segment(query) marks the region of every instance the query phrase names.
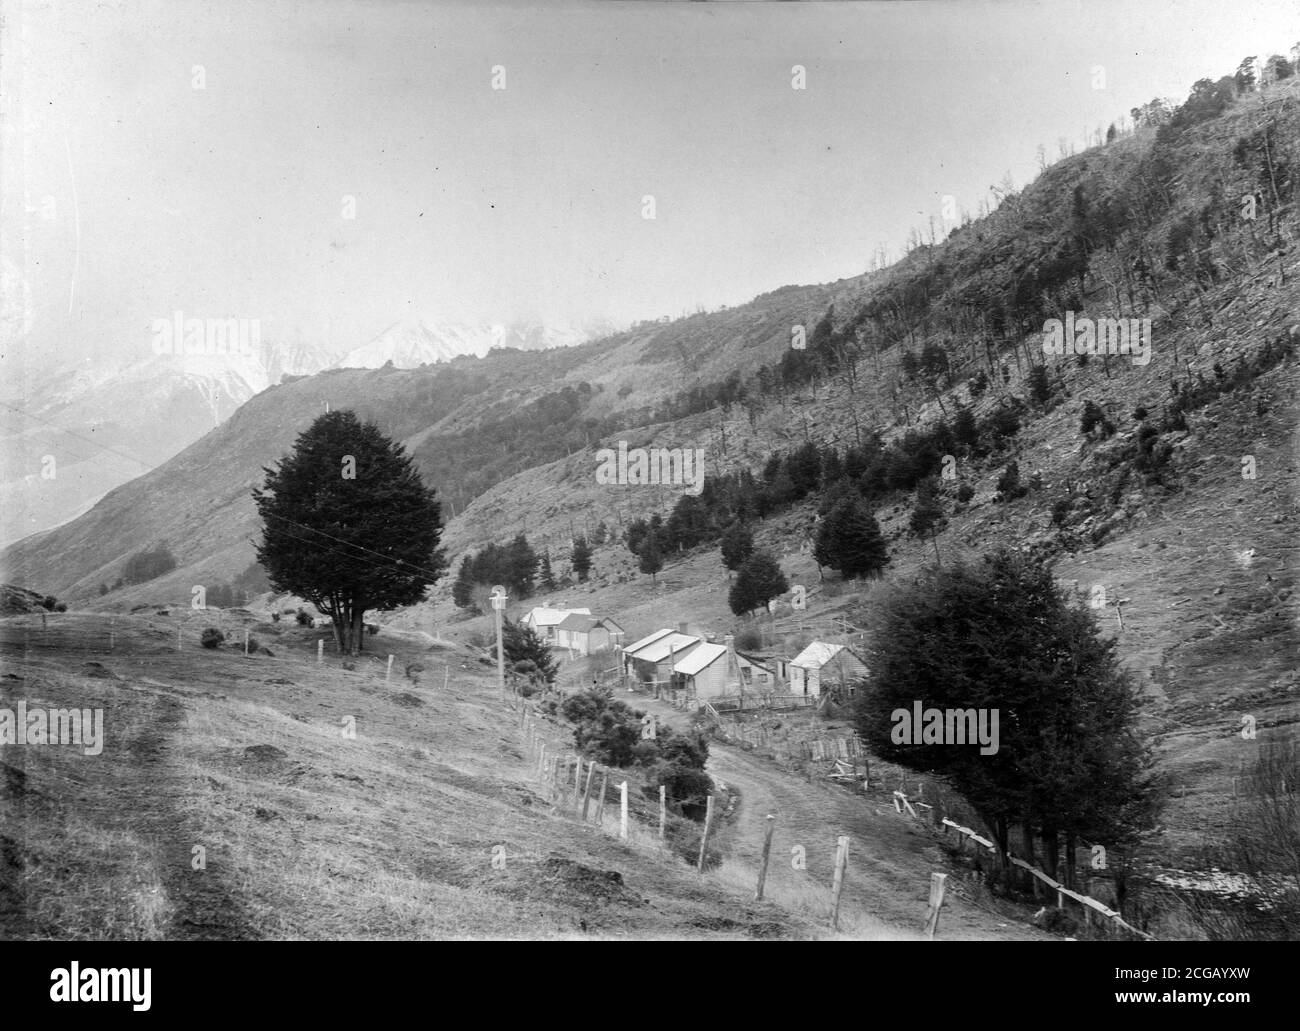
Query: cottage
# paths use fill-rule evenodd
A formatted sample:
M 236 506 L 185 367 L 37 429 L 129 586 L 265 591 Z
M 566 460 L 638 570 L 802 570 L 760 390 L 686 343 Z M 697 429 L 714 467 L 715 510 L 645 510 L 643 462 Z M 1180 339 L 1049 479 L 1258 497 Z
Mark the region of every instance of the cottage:
M 704 643 L 701 638 L 670 629 L 661 629 L 626 647 L 623 652 L 623 662 L 625 674 L 643 682 L 668 682 L 677 663 L 693 650 Z
M 796 694 L 820 696 L 823 687 L 841 686 L 866 675 L 867 667 L 856 653 L 843 645 L 814 641 L 796 656 L 789 664 L 790 692 Z
M 557 627 L 569 616 L 575 613 L 590 616 L 590 608 L 560 609 L 545 607 L 534 607 L 520 621 L 531 629 L 546 643 L 553 646 L 557 644 Z
M 734 676 L 729 674 L 731 650 L 724 644 L 702 643 L 675 664 L 674 688 L 683 688 L 693 693 L 698 701 L 729 693 L 729 686 Z
M 742 687 L 746 689 L 752 688 L 764 691 L 776 690 L 777 682 L 776 674 L 767 661 L 755 656 L 736 653 L 736 661 Z
M 584 656 L 608 650 L 620 644 L 624 633 L 617 623 L 607 618 L 600 618 L 574 611 L 555 626 L 555 647 L 563 648 Z

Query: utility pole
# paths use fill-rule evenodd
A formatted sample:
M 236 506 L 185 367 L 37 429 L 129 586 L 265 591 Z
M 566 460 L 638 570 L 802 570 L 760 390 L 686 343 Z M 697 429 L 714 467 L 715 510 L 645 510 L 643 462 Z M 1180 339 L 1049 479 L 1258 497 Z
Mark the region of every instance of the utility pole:
M 503 585 L 495 585 L 490 596 L 491 603 L 494 611 L 497 646 L 497 663 L 500 693 L 504 698 L 505 692 L 502 614 L 507 602 L 507 597 Z

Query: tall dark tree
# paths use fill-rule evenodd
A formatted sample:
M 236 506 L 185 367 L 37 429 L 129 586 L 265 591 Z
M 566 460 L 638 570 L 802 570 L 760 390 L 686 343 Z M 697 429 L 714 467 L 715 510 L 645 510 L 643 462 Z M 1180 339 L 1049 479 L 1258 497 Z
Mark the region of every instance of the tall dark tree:
M 664 566 L 663 556 L 659 548 L 656 534 L 650 532 L 644 538 L 639 555 L 639 568 L 641 572 L 652 576 L 652 582 L 656 582 L 657 574 Z
M 362 647 L 365 612 L 419 603 L 446 568 L 439 545 L 442 529 L 440 505 L 433 490 L 425 486 L 403 447 L 384 436 L 373 424 L 360 422 L 352 411 L 342 410 L 324 414 L 296 439 L 293 452 L 283 458 L 275 469 L 265 468 L 265 481 L 252 495 L 264 524 L 257 556 L 274 590 L 303 597 L 331 619 L 340 651 L 355 655 Z
M 522 675 L 544 681 L 549 684 L 553 683 L 559 669 L 559 662 L 544 641 L 529 626 L 505 619 L 502 624 L 502 646 L 505 660 L 512 671 Z
M 866 502 L 861 497 L 849 496 L 836 505 L 820 523 L 814 546 L 814 557 L 817 563 L 839 571 L 846 579 L 880 575 L 889 560 L 887 547 L 879 526 Z
M 874 663 L 867 688 L 858 696 L 856 721 L 860 732 L 876 753 L 907 768 L 945 777 L 977 809 L 1005 857 L 1010 826 L 1018 824 L 1109 842 L 1112 834 L 1127 836 L 1154 812 L 1156 788 L 1150 777 L 1151 756 L 1138 731 L 1138 698 L 1135 686 L 1119 664 L 1113 642 L 1101 638 L 1092 614 L 1071 604 L 1046 566 L 1015 552 L 1000 551 L 978 563 L 926 569 L 918 585 L 900 585 L 876 607 Z M 905 712 L 910 720 L 919 701 L 923 710 L 973 710 L 986 714 L 985 729 L 991 732 L 993 712 L 998 715 L 997 748 L 993 752 L 977 745 L 928 740 L 899 716 Z
M 542 591 L 547 592 L 556 590 L 556 584 L 552 567 L 548 552 L 544 552 L 540 561 L 539 568 L 538 585 Z
M 532 595 L 535 589 L 535 578 L 538 562 L 538 556 L 523 533 L 518 533 L 509 546 L 508 572 L 504 579 L 511 587 L 513 595 L 519 599 L 526 598 Z
M 571 554 L 571 561 L 572 567 L 580 582 L 586 582 L 592 565 L 592 550 L 585 536 L 579 536 L 574 541 Z
M 743 563 L 729 592 L 729 605 L 734 614 L 742 615 L 761 607 L 765 607 L 770 600 L 779 596 L 789 589 L 789 584 L 776 559 L 765 551 L 759 550 Z
M 910 528 L 913 533 L 923 538 L 929 537 L 933 543 L 937 561 L 942 562 L 938 548 L 937 540 L 938 528 L 944 517 L 944 512 L 939 494 L 937 481 L 932 476 L 921 481 L 918 485 L 915 504 L 910 519 Z
M 730 571 L 737 571 L 753 553 L 755 549 L 752 532 L 746 524 L 736 521 L 731 524 L 721 540 L 721 553 L 724 565 Z
M 467 555 L 463 559 L 459 567 L 452 589 L 453 602 L 459 608 L 470 608 L 473 604 L 473 591 L 475 584 L 473 577 L 473 564 L 472 557 Z

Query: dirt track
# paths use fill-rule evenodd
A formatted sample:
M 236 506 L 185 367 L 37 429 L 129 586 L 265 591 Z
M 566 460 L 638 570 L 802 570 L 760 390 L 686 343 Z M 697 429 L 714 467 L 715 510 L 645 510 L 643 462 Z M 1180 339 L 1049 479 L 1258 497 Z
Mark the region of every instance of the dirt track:
M 936 840 L 920 824 L 871 799 L 856 797 L 838 787 L 799 779 L 767 759 L 714 740 L 710 744 L 709 773 L 740 792 L 742 804 L 718 837 L 728 856 L 758 871 L 766 814 L 776 816 L 767 892 L 773 899 L 794 895 L 826 899 L 827 912 L 836 840 L 841 834 L 850 836 L 849 864 L 842 905 L 844 913 L 863 915 L 882 924 L 881 937 L 919 938 L 927 906 L 930 872 L 949 872 L 948 891 L 936 938 L 950 940 L 1060 940 L 1021 921 L 973 905 L 958 873 L 952 871 Z M 686 716 L 662 702 L 638 697 L 635 706 L 654 712 L 674 729 L 685 728 Z M 807 870 L 796 870 L 792 864 L 794 847 L 803 846 Z

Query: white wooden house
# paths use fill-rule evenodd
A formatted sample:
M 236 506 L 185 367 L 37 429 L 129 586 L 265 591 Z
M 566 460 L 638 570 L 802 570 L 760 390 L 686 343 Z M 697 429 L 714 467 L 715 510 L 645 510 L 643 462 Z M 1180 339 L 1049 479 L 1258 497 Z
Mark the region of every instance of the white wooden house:
M 625 673 L 632 678 L 645 682 L 658 681 L 667 684 L 677 663 L 692 651 L 704 643 L 701 638 L 670 629 L 661 629 L 626 647 L 623 651 L 623 661 Z
M 576 613 L 590 616 L 590 608 L 560 609 L 539 606 L 532 609 L 522 618 L 521 622 L 532 629 L 545 643 L 553 646 L 557 644 L 557 628 L 570 615 Z
M 843 645 L 814 641 L 789 662 L 789 689 L 791 693 L 805 695 L 820 696 L 824 687 L 841 686 L 865 676 L 867 672 L 866 664 L 850 649 Z

